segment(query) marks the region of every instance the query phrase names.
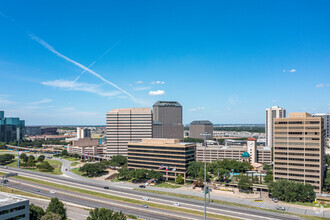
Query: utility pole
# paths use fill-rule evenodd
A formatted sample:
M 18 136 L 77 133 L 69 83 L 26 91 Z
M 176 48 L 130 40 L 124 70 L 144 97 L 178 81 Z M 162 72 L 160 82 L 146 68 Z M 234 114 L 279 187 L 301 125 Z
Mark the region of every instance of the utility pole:
M 204 137 L 204 220 L 206 220 L 206 146 L 207 148 L 206 136 L 210 136 L 212 134 L 209 134 L 206 132 L 199 134 Z
M 19 148 L 20 134 L 20 129 L 21 128 L 17 127 L 17 133 L 16 137 L 17 135 L 18 145 L 18 167 L 19 169 L 19 164 L 20 160 L 19 155 Z

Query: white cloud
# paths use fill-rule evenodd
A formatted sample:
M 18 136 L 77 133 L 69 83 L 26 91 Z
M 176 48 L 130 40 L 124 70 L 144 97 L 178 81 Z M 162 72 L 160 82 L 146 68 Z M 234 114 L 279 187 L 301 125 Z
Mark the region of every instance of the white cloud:
M 296 72 L 296 69 L 291 69 L 287 71 L 290 72 L 293 73 L 291 72 Z
M 160 95 L 164 95 L 165 93 L 165 91 L 163 90 L 158 90 L 156 91 L 149 91 L 149 95 L 156 96 Z
M 48 98 L 45 98 L 39 101 L 35 102 L 28 103 L 32 105 L 37 105 L 47 103 L 52 102 L 52 100 Z
M 9 105 L 16 104 L 16 102 L 8 99 L 8 97 L 11 97 L 8 95 L 0 95 L 0 105 Z
M 165 84 L 165 82 L 163 81 L 155 81 L 151 82 L 151 84 Z
M 324 87 L 324 84 L 320 84 L 316 85 L 317 88 L 322 87 Z
M 138 84 L 142 84 L 144 82 L 142 81 L 137 81 L 134 83 Z
M 102 96 L 115 96 L 121 93 L 120 91 L 105 92 L 99 88 L 100 86 L 95 84 L 83 83 L 76 82 L 74 81 L 63 80 L 59 79 L 61 80 L 56 80 L 52 81 L 42 82 L 43 85 L 48 86 L 60 88 L 75 91 L 81 91 L 93 93 Z
M 132 95 L 125 90 L 121 88 L 112 82 L 104 78 L 100 75 L 87 67 L 77 62 L 62 54 L 56 50 L 50 45 L 42 39 L 37 36 L 31 33 L 30 38 L 33 40 L 37 42 L 56 55 L 77 66 L 85 71 L 86 71 L 98 78 L 104 82 L 114 87 L 124 93 L 130 97 L 134 100 L 134 99 L 133 95 Z
M 195 108 L 189 109 L 189 111 L 198 111 L 203 110 L 206 108 L 204 107 L 199 107 Z

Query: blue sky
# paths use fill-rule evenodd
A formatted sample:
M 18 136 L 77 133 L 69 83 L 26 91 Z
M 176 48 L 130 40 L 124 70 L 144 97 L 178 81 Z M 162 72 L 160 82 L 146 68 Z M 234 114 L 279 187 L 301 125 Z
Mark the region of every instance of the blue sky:
M 208 119 L 215 123 L 264 123 L 264 112 L 266 108 L 276 105 L 286 108 L 288 112 L 304 111 L 311 112 L 329 112 L 330 106 L 330 10 L 330 1 L 183 1 L 22 1 L 0 1 L 0 109 L 5 111 L 6 116 L 19 116 L 26 120 L 26 125 L 63 124 L 105 124 L 105 113 L 113 108 L 150 107 L 158 100 L 177 100 L 183 105 L 184 123 L 200 119 Z

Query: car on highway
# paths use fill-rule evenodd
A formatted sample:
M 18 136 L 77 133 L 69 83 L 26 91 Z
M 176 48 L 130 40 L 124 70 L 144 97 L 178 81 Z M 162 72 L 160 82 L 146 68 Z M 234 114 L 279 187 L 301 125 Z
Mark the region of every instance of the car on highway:
M 271 200 L 275 203 L 278 203 L 279 202 L 278 199 L 274 198 Z
M 148 208 L 148 205 L 144 204 L 142 204 L 141 207 L 146 208 Z
M 40 190 L 39 189 L 35 189 L 36 192 L 40 192 Z
M 140 185 L 139 188 L 146 188 L 146 186 L 142 185 Z
M 3 167 L 6 169 L 8 169 L 8 167 L 6 166 Z
M 286 211 L 285 207 L 281 206 L 279 206 L 275 208 L 277 209 L 275 210 L 282 211 Z
M 147 197 L 143 197 L 143 200 L 148 201 L 149 201 L 149 198 Z
M 109 187 L 107 186 L 102 187 L 105 189 L 109 189 Z
M 176 206 L 180 206 L 180 203 L 176 202 L 174 202 L 173 205 Z
M 53 190 L 51 190 L 50 192 L 51 194 L 55 194 L 57 193 Z

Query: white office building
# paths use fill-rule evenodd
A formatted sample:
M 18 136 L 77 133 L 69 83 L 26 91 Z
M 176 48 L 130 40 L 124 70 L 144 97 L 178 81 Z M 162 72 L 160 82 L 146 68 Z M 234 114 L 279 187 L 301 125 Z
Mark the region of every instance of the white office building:
M 274 118 L 286 118 L 286 110 L 283 108 L 278 107 L 280 106 L 274 106 L 271 108 L 267 108 L 266 111 L 265 125 L 266 139 L 266 146 L 273 146 L 273 122 Z
M 91 137 L 91 130 L 89 128 L 85 128 L 77 127 L 77 137 L 78 139 L 89 138 Z
M 18 196 L 6 193 L 1 192 L 0 195 L 0 219 L 6 220 L 9 219 L 19 219 L 28 220 L 29 218 L 29 200 Z

